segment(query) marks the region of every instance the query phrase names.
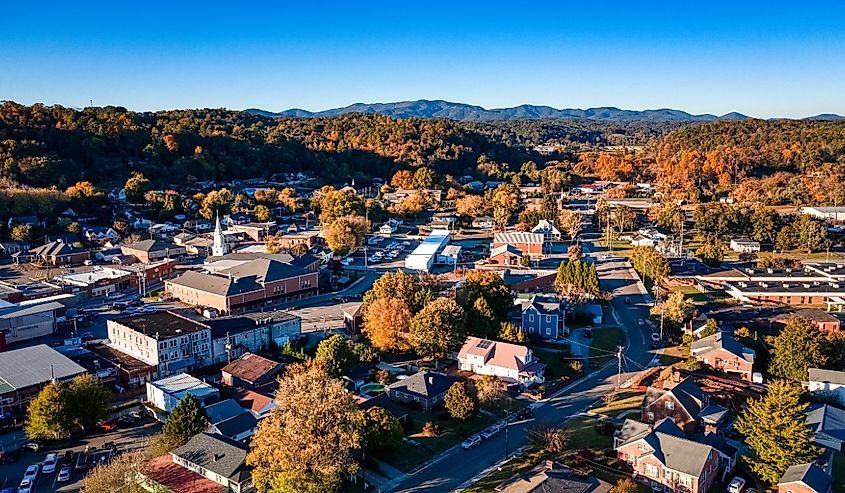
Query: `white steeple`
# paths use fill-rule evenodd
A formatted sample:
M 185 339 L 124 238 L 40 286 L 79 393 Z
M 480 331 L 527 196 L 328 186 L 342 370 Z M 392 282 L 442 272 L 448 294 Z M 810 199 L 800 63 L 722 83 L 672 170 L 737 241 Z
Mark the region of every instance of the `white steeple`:
M 213 237 L 212 256 L 224 256 L 227 252 L 227 246 L 224 237 L 218 212 L 216 216 L 216 223 Z

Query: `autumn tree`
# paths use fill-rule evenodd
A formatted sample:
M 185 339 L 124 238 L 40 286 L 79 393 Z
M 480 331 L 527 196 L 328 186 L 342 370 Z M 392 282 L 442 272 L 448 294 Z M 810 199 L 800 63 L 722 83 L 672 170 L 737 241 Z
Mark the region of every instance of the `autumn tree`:
M 253 214 L 257 222 L 266 222 L 270 221 L 271 217 L 271 213 L 268 207 L 264 205 L 258 205 L 253 209 Z
M 344 478 L 358 471 L 356 453 L 361 444 L 358 413 L 351 395 L 345 389 L 342 382 L 329 376 L 319 365 L 305 366 L 295 365 L 288 369 L 279 383 L 275 408 L 268 417 L 262 420 L 251 442 L 251 449 L 247 456 L 247 464 L 252 467 L 252 480 L 259 493 L 323 493 L 337 491 Z
M 487 209 L 485 206 L 484 199 L 479 195 L 469 194 L 456 200 L 455 207 L 456 205 L 456 211 L 460 216 L 474 218 L 482 216 L 487 213 Z
M 12 227 L 10 234 L 10 238 L 14 241 L 29 241 L 33 239 L 33 229 L 32 225 L 28 224 L 17 224 Z
M 613 487 L 609 490 L 609 493 L 639 493 L 639 486 L 636 482 L 629 478 L 620 478 Z
M 444 405 L 450 416 L 454 419 L 465 420 L 474 415 L 478 408 L 478 404 L 477 400 L 469 391 L 465 382 L 455 382 L 449 388 L 444 397 Z
M 357 412 L 358 424 L 361 435 L 361 442 L 362 446 L 367 452 L 376 454 L 388 452 L 395 450 L 400 446 L 404 437 L 403 429 L 401 423 L 385 409 L 377 406 L 362 410 Z
M 694 303 L 690 300 L 686 298 L 682 292 L 672 292 L 666 299 L 655 306 L 651 310 L 651 314 L 657 316 L 663 316 L 665 320 L 677 327 L 681 326 L 687 322 L 693 311 L 694 307 Z
M 388 210 L 394 214 L 410 218 L 416 217 L 431 206 L 430 200 L 424 195 L 418 192 L 406 197 L 397 203 L 392 205 Z
M 362 216 L 344 216 L 336 219 L 324 230 L 324 234 L 327 246 L 335 255 L 344 256 L 356 248 L 361 246 L 369 230 L 369 222 Z
M 776 380 L 768 386 L 767 392 L 763 397 L 749 401 L 747 410 L 740 415 L 735 425 L 736 429 L 743 434 L 749 450 L 742 458 L 761 479 L 770 484 L 776 484 L 788 467 L 792 465 L 813 462 L 821 451 L 813 444 L 813 434 L 806 422 L 808 403 L 802 401 L 802 389 L 795 383 L 785 380 Z
M 467 314 L 470 333 L 484 337 L 491 338 L 496 336 L 499 330 L 500 323 L 507 320 L 508 314 L 513 307 L 513 294 L 510 289 L 496 272 L 485 270 L 473 270 L 466 273 L 464 284 L 458 290 L 456 294 L 456 300 Z
M 412 347 L 419 356 L 429 358 L 440 359 L 446 357 L 464 342 L 466 330 L 466 316 L 463 308 L 450 298 L 439 298 L 430 302 L 418 313 L 413 317 L 410 324 L 409 341 Z
M 562 209 L 558 215 L 559 225 L 562 231 L 564 232 L 574 241 L 580 232 L 582 227 L 582 222 L 581 215 L 576 211 L 569 209 Z
M 528 342 L 528 336 L 522 328 L 511 322 L 501 322 L 498 337 L 499 340 L 512 343 L 521 344 Z
M 549 453 L 559 454 L 565 452 L 570 438 L 570 434 L 568 430 L 562 427 L 557 427 L 545 425 L 538 425 L 528 430 L 526 435 L 529 442 L 537 449 Z
M 97 188 L 89 181 L 81 181 L 68 188 L 65 192 L 72 206 L 83 212 L 90 212 L 96 207 L 105 203 L 106 199 L 105 194 Z
M 721 243 L 718 240 L 712 239 L 699 246 L 695 253 L 697 257 L 705 264 L 709 266 L 719 266 L 724 258 L 724 249 Z
M 222 215 L 228 213 L 231 208 L 234 196 L 230 190 L 226 188 L 222 188 L 218 190 L 212 190 L 202 197 L 201 202 L 201 207 L 198 212 L 204 219 L 211 220 L 217 214 Z
M 633 230 L 636 224 L 637 214 L 633 209 L 626 205 L 618 205 L 612 212 L 612 222 L 617 231 L 621 232 Z
M 330 224 L 337 218 L 349 216 L 365 216 L 365 204 L 362 197 L 350 190 L 337 190 L 330 186 L 324 186 L 312 199 L 312 206 L 319 214 L 320 221 L 324 224 Z
M 362 311 L 365 316 L 371 305 L 378 299 L 391 298 L 397 298 L 403 301 L 408 308 L 411 314 L 417 314 L 433 297 L 432 287 L 421 280 L 420 276 L 399 270 L 385 273 L 374 282 L 372 287 L 363 296 Z
M 145 473 L 150 458 L 142 451 L 121 453 L 109 461 L 97 464 L 85 475 L 81 492 L 86 493 L 144 493 L 149 490 L 144 489 L 138 480 L 138 476 Z
M 808 369 L 812 367 L 819 368 L 824 366 L 828 360 L 825 349 L 826 340 L 816 325 L 806 319 L 798 317 L 792 317 L 772 343 L 772 351 L 773 355 L 768 369 L 773 375 L 799 382 L 806 381 L 808 377 Z
M 143 173 L 137 172 L 133 172 L 124 184 L 124 189 L 127 201 L 131 203 L 138 203 L 142 202 L 146 193 L 152 189 L 152 182 L 146 178 Z
M 398 170 L 393 176 L 390 183 L 394 187 L 402 189 L 410 189 L 413 187 L 413 183 L 414 173 L 409 170 Z
M 162 440 L 170 450 L 181 446 L 188 442 L 192 437 L 206 430 L 209 424 L 208 417 L 204 408 L 197 397 L 189 394 L 182 398 L 169 414 L 162 428 Z
M 57 440 L 70 437 L 73 425 L 73 421 L 68 402 L 68 393 L 65 385 L 58 382 L 53 382 L 46 385 L 30 402 L 27 408 L 27 415 L 24 427 L 27 437 L 32 440 Z
M 439 183 L 440 177 L 432 168 L 424 166 L 418 168 L 414 173 L 411 184 L 411 188 L 418 190 L 425 189 L 432 189 Z
M 99 421 L 108 417 L 111 406 L 111 392 L 94 376 L 88 373 L 75 377 L 68 386 L 67 393 L 67 403 L 69 415 L 76 426 L 85 431 L 92 429 Z
M 630 256 L 630 261 L 634 269 L 642 276 L 650 279 L 655 282 L 660 282 L 672 272 L 668 262 L 654 247 L 643 247 L 635 246 Z
M 406 351 L 410 349 L 410 345 L 408 341 L 408 333 L 411 314 L 406 302 L 399 298 L 379 298 L 371 303 L 363 316 L 364 322 L 363 328 L 374 347 L 381 351 Z
M 480 403 L 488 405 L 493 405 L 503 400 L 507 395 L 505 384 L 498 377 L 491 375 L 486 375 L 475 381 L 475 386 L 477 398 Z

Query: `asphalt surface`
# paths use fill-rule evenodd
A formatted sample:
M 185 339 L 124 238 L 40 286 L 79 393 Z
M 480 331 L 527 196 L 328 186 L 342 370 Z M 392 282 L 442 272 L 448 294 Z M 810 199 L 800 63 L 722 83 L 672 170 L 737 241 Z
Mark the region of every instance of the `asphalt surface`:
M 626 335 L 622 382 L 647 366 L 655 356 L 649 346 L 650 337 L 649 327 L 637 325 L 638 318 L 647 318 L 649 307 L 627 263 L 621 259 L 605 258 L 600 248 L 590 240 L 581 245 L 586 253 L 596 257 L 603 289 L 612 293 L 612 305 Z M 390 491 L 405 493 L 453 491 L 463 486 L 482 472 L 505 458 L 506 436 L 502 433 L 468 451 L 459 448 L 444 456 L 440 462 L 432 463 L 401 482 Z M 578 381 L 558 395 L 542 401 L 534 409 L 534 420 L 511 424 L 507 436 L 507 449 L 510 453 L 526 444 L 526 431 L 540 423 L 557 425 L 585 410 L 593 402 L 614 388 L 617 380 L 617 365 L 613 360 L 607 367 L 598 370 Z M 631 304 L 624 303 L 626 297 L 631 299 Z

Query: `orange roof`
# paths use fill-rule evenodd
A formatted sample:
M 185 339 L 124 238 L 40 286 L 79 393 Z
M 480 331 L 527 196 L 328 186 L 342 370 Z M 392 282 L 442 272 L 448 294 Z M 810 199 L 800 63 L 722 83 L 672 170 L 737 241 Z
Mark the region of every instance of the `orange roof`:
M 170 454 L 166 454 L 155 459 L 148 463 L 145 475 L 148 479 L 168 488 L 172 493 L 223 493 L 227 488 L 201 475 L 174 463 Z
M 243 407 L 247 408 L 256 413 L 259 413 L 275 400 L 273 398 L 253 391 L 242 389 L 238 389 L 235 395 L 235 400 Z

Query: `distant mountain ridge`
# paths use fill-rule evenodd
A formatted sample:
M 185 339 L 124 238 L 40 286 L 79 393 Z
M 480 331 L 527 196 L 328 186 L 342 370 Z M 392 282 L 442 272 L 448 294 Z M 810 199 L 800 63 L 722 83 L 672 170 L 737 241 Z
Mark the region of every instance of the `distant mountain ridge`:
M 344 107 L 315 112 L 295 108 L 276 113 L 260 109 L 251 108 L 244 111 L 269 117 L 330 117 L 350 113 L 376 113 L 396 118 L 441 118 L 478 121 L 553 118 L 567 118 L 614 121 L 701 121 L 745 119 L 749 116 L 734 112 L 719 116 L 710 114 L 693 115 L 684 111 L 672 109 L 627 110 L 614 107 L 605 107 L 582 109 L 571 108 L 559 109 L 547 106 L 526 104 L 508 108 L 486 109 L 480 106 L 437 100 L 417 100 L 388 103 L 357 103 Z

